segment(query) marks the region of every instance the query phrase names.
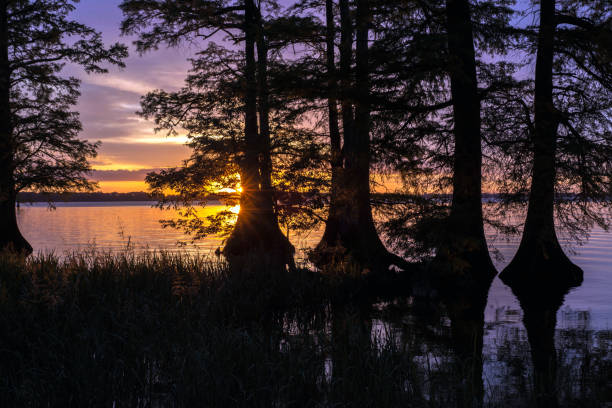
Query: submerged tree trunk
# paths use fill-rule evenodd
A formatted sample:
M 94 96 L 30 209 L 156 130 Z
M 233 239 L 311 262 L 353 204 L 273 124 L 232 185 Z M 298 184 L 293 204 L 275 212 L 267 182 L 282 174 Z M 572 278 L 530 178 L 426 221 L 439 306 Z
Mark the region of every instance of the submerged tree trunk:
M 295 268 L 293 256 L 294 248 L 280 230 L 275 210 L 271 179 L 271 149 L 269 125 L 269 112 L 267 78 L 267 49 L 265 37 L 262 32 L 261 19 L 252 0 L 245 0 L 245 80 L 246 84 L 245 105 L 245 151 L 241 166 L 241 181 L 242 191 L 240 199 L 240 211 L 235 227 L 225 245 L 224 254 L 230 262 L 245 258 L 249 261 L 263 261 L 273 264 L 288 265 L 290 269 Z M 255 46 L 257 42 L 258 60 L 255 60 Z M 259 131 L 258 128 L 258 112 L 259 114 Z
M 7 7 L 6 0 L 1 0 L 0 5 L 0 250 L 8 248 L 19 252 L 32 253 L 32 247 L 22 235 L 18 227 L 16 216 L 16 191 L 13 177 L 14 169 L 14 150 L 12 122 L 10 106 L 10 71 L 8 49 L 8 34 Z
M 443 237 L 434 262 L 435 268 L 439 273 L 462 274 L 466 273 L 489 275 L 496 273 L 490 258 L 484 233 L 481 197 L 481 170 L 482 160 L 480 123 L 480 103 L 478 94 L 474 45 L 469 0 L 447 0 L 446 5 L 449 64 L 454 124 L 454 138 L 453 195 L 451 209 L 448 221 L 448 233 Z
M 370 203 L 370 186 L 369 181 L 370 159 L 370 116 L 369 93 L 368 40 L 370 13 L 368 0 L 357 0 L 356 21 L 356 59 L 355 86 L 352 85 L 351 76 L 352 46 L 353 31 L 348 0 L 340 0 L 341 35 L 340 56 L 341 97 L 344 144 L 342 149 L 343 167 L 336 170 L 337 181 L 334 213 L 335 217 L 327 226 L 324 237 L 317 247 L 313 259 L 317 265 L 323 268 L 343 266 L 356 267 L 364 270 L 385 270 L 392 264 L 406 268 L 406 262 L 386 250 L 375 228 Z M 353 114 L 353 102 L 356 107 Z
M 527 217 L 520 246 L 512 261 L 501 274 L 501 278 L 506 282 L 518 279 L 529 279 L 542 274 L 549 275 L 553 279 L 565 280 L 570 283 L 582 280 L 582 270 L 571 262 L 562 250 L 556 235 L 554 223 L 554 210 L 556 170 L 556 155 L 557 133 L 559 122 L 553 102 L 553 68 L 555 25 L 555 0 L 541 0 L 540 5 L 540 24 L 537 49 L 535 83 L 534 159 Z

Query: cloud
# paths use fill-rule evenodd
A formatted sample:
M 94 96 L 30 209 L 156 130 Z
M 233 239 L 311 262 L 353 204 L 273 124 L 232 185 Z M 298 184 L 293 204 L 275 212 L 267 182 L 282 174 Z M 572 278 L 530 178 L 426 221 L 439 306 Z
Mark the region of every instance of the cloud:
M 125 169 L 134 170 L 138 169 L 159 168 L 174 167 L 181 164 L 184 159 L 189 157 L 190 151 L 189 147 L 181 144 L 164 144 L 122 143 L 107 142 L 102 144 L 97 160 L 103 164 L 93 166 L 97 170 L 110 170 Z
M 130 92 L 113 89 L 85 83 L 82 88 L 82 96 L 77 108 L 80 113 L 84 129 L 81 134 L 81 138 L 94 141 L 100 140 L 104 143 L 127 144 L 141 143 L 146 144 L 184 144 L 187 140 L 185 136 L 173 137 L 166 137 L 164 132 L 155 133 L 153 123 L 135 114 L 139 107 L 139 95 Z
M 129 170 L 125 169 L 113 170 L 96 170 L 91 173 L 90 179 L 96 181 L 140 181 L 144 180 L 147 174 L 151 172 L 161 170 L 157 168 L 147 168 L 149 169 Z
M 125 60 L 126 68 L 109 67 L 109 73 L 104 75 L 88 75 L 79 67 L 73 64 L 67 64 L 64 74 L 75 76 L 82 80 L 80 100 L 75 109 L 80 113 L 83 129 L 79 138 L 102 142 L 98 157 L 91 162 L 95 169 L 102 170 L 131 169 L 129 170 L 159 168 L 176 166 L 189 156 L 190 150 L 184 144 L 186 137 L 167 138 L 164 133 L 155 133 L 153 123 L 135 114 L 140 108 L 140 98 L 149 91 L 157 89 L 175 90 L 182 86 L 190 65 L 188 60 L 197 50 L 188 46 L 170 49 L 164 48 L 139 56 L 131 44 L 134 37 L 121 37 L 119 28 L 123 15 L 118 7 L 120 0 L 99 1 L 95 0 L 83 0 L 78 4 L 73 16 L 77 20 L 102 32 L 106 45 L 118 41 L 130 45 L 130 56 Z
M 84 84 L 110 88 L 116 91 L 121 91 L 133 93 L 137 95 L 143 95 L 157 88 L 153 84 L 142 81 L 139 81 L 132 78 L 127 78 L 117 74 L 113 74 L 111 75 L 94 75 L 86 77 L 84 81 Z

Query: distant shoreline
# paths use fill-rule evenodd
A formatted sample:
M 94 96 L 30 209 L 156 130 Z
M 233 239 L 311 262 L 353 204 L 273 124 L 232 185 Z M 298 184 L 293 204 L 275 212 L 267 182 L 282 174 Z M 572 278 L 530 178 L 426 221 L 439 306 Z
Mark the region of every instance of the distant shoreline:
M 17 202 L 23 204 L 27 203 L 54 202 L 117 202 L 121 201 L 126 202 L 134 201 L 147 202 L 153 202 L 158 201 L 156 197 L 146 192 L 112 193 L 103 193 L 99 192 L 85 193 L 78 193 L 50 194 L 27 192 L 18 193 Z
M 23 204 L 32 203 L 56 203 L 79 202 L 159 202 L 159 197 L 146 192 L 110 193 L 95 192 L 83 193 L 55 193 L 51 194 L 28 192 L 23 192 L 18 194 L 17 199 L 17 203 Z M 453 197 L 448 194 L 427 195 L 419 197 L 404 194 L 384 193 L 375 193 L 371 195 L 371 200 L 376 203 L 382 203 L 386 204 L 408 202 L 422 197 L 435 198 L 444 201 L 450 201 Z M 502 195 L 493 193 L 482 193 L 482 202 L 498 202 L 502 200 Z M 205 201 L 216 201 L 223 200 L 227 195 L 221 194 L 217 196 L 209 196 Z M 572 194 L 560 195 L 560 198 L 570 201 L 576 197 Z M 519 202 L 527 202 L 527 196 L 522 197 L 514 197 L 512 201 Z M 606 201 L 610 201 L 612 197 L 603 197 L 599 200 Z M 297 199 L 294 195 L 293 200 Z

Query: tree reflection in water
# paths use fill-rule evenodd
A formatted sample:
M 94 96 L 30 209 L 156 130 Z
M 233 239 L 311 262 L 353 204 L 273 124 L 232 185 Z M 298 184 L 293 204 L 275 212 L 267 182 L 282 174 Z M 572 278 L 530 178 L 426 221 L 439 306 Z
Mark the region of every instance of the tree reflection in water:
M 486 281 L 468 280 L 457 282 L 435 299 L 413 297 L 382 301 L 374 304 L 331 306 L 326 329 L 331 352 L 325 356 L 325 380 L 335 401 L 346 401 L 355 396 L 355 382 L 360 382 L 358 389 L 373 387 L 373 378 L 380 378 L 376 383 L 388 382 L 386 388 L 390 401 L 411 401 L 413 405 L 471 407 L 495 406 L 540 407 L 575 406 L 599 406 L 606 401 L 612 401 L 610 374 L 612 365 L 610 357 L 612 336 L 609 330 L 592 330 L 589 326 L 589 311 L 561 310 L 566 293 L 576 285 L 532 281 L 527 285 L 512 285 L 513 292 L 518 299 L 522 310 L 511 308 L 496 310 L 495 319 L 485 321 L 485 311 L 493 278 Z M 562 320 L 557 328 L 559 310 Z
M 546 279 L 537 276 L 527 281 L 512 281 L 508 283 L 520 303 L 523 313 L 523 322 L 526 329 L 531 353 L 533 368 L 533 388 L 536 405 L 540 407 L 559 407 L 557 376 L 558 372 L 557 351 L 555 347 L 555 331 L 557 323 L 557 314 L 564 301 L 566 295 L 571 288 L 579 286 L 583 282 L 565 282 Z
M 484 280 L 468 280 L 458 284 L 453 291 L 449 292 L 444 298 L 451 324 L 451 335 L 453 350 L 455 354 L 455 367 L 460 383 L 455 385 L 456 403 L 457 407 L 483 407 L 484 396 L 483 373 L 483 352 L 484 314 L 487 303 L 487 296 L 494 276 L 487 275 L 491 277 Z

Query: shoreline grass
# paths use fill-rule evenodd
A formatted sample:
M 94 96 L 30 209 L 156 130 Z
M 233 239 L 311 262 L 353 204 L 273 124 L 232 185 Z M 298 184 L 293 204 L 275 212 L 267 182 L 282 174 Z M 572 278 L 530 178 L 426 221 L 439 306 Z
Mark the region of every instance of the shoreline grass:
M 235 270 L 211 260 L 165 253 L 112 255 L 91 253 L 76 254 L 60 259 L 51 255 L 23 259 L 9 254 L 0 254 L 0 406 L 227 407 L 231 406 L 258 407 L 424 407 L 469 406 L 481 399 L 485 406 L 506 406 L 509 401 L 520 402 L 520 406 L 533 406 L 534 401 L 527 396 L 515 397 L 516 388 L 485 386 L 482 395 L 466 392 L 465 361 L 459 361 L 450 349 L 449 328 L 441 323 L 432 333 L 431 324 L 406 325 L 400 317 L 413 312 L 410 300 L 387 301 L 389 308 L 372 307 L 373 300 L 357 280 L 329 279 L 304 269 L 291 273 L 270 272 L 263 260 L 249 269 Z M 579 339 L 580 351 L 560 365 L 560 377 L 563 381 L 562 406 L 598 406 L 602 399 L 610 398 L 610 333 L 590 333 L 597 342 L 567 334 L 564 339 Z M 529 389 L 529 363 L 523 347 L 516 352 L 516 339 L 509 339 L 505 349 L 511 349 L 503 367 L 523 364 L 507 375 Z

